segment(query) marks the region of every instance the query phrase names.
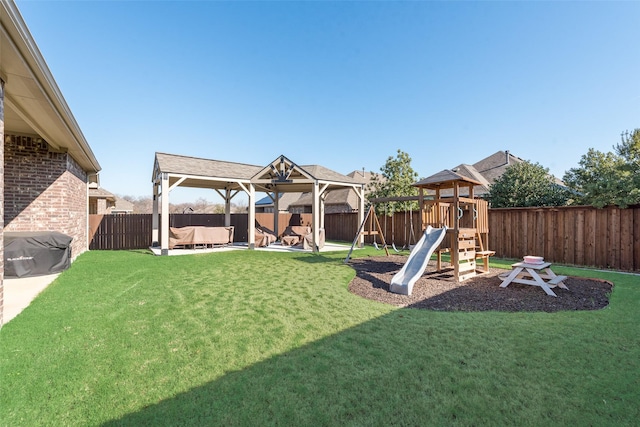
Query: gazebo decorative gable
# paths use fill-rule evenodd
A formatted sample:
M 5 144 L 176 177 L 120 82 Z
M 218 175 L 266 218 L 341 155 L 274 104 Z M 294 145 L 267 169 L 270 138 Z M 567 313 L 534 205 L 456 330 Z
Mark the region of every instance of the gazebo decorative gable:
M 279 192 L 285 192 L 302 191 L 298 189 L 292 189 L 293 185 L 302 186 L 308 190 L 308 186 L 315 181 L 315 177 L 293 162 L 286 157 L 282 155 L 276 159 L 252 177 L 251 182 L 261 191 L 270 192 L 280 188 L 288 190 Z

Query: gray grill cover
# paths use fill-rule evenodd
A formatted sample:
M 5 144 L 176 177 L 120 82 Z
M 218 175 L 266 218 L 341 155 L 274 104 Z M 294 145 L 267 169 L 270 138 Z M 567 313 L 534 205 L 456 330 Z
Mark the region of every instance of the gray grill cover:
M 4 277 L 28 277 L 58 273 L 65 270 L 70 266 L 71 250 L 70 245 L 73 237 L 54 231 L 47 231 L 43 232 L 4 232 Z

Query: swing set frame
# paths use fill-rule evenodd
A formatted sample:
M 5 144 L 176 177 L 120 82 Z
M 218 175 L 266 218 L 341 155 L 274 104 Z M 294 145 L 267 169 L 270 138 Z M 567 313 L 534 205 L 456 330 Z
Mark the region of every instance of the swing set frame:
M 363 220 L 359 227 L 349 252 L 344 262 L 348 262 L 351 256 L 352 252 L 361 236 L 374 236 L 374 240 L 373 244 L 376 249 L 384 249 L 387 256 L 389 256 L 388 245 L 385 239 L 384 234 L 380 223 L 375 212 L 375 205 L 379 203 L 417 201 L 419 200 L 418 196 L 403 196 L 399 197 L 375 198 L 369 200 L 371 203 Z M 410 233 L 408 243 L 405 235 L 405 244 L 402 249 L 411 249 L 411 238 L 416 243 L 413 226 L 413 209 L 411 209 Z M 395 236 L 395 219 L 393 214 L 392 219 L 392 241 Z M 379 247 L 375 239 L 379 235 L 382 242 L 382 248 Z M 396 254 L 400 252 L 395 245 L 394 240 L 391 245 Z M 387 231 L 387 225 L 386 204 L 385 206 L 385 225 L 384 230 Z M 405 234 L 406 232 L 406 223 L 405 225 Z
M 366 214 L 361 224 L 360 225 L 348 254 L 344 261 L 344 264 L 348 262 L 354 249 L 360 238 L 360 236 L 374 236 L 374 246 L 379 249 L 375 240 L 375 236 L 380 236 L 382 241 L 383 247 L 387 256 L 389 256 L 387 245 L 379 221 L 375 212 L 375 205 L 371 204 L 368 209 Z

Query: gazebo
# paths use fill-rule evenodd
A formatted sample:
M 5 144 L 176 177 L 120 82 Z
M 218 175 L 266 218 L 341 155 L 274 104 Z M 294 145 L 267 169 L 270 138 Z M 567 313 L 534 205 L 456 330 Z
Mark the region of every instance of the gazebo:
M 361 221 L 364 214 L 364 185 L 351 178 L 319 165 L 299 166 L 283 155 L 265 166 L 260 166 L 162 153 L 156 153 L 152 177 L 153 189 L 153 205 L 152 238 L 154 246 L 160 246 L 162 255 L 167 255 L 169 248 L 169 196 L 171 191 L 178 187 L 213 189 L 225 200 L 225 226 L 231 225 L 231 200 L 242 191 L 248 195 L 248 249 L 255 249 L 255 212 L 256 192 L 265 192 L 274 200 L 274 229 L 278 230 L 278 194 L 290 192 L 308 192 L 312 194 L 312 239 L 314 252 L 318 252 L 319 230 L 324 227 L 324 201 L 326 194 L 333 190 L 345 188 L 352 188 L 358 196 L 359 202 L 358 220 Z

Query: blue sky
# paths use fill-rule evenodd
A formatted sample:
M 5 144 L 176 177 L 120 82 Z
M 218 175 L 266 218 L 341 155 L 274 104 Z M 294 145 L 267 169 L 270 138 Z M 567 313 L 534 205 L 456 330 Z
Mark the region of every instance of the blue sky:
M 265 166 L 282 153 L 298 164 L 319 164 L 345 174 L 357 169 L 377 171 L 399 148 L 411 155 L 413 167 L 422 178 L 462 163 L 473 163 L 501 149 L 541 164 L 560 178 L 591 148 L 609 152 L 620 139 L 620 133 L 640 126 L 640 2 L 522 2 L 260 1 L 250 2 L 202 1 L 164 2 L 147 1 L 16 1 L 66 100 L 101 165 L 101 186 L 118 195 L 149 196 L 155 151 Z M 199 197 L 219 203 L 214 192 L 177 189 L 171 193 L 171 202 L 193 201 Z

